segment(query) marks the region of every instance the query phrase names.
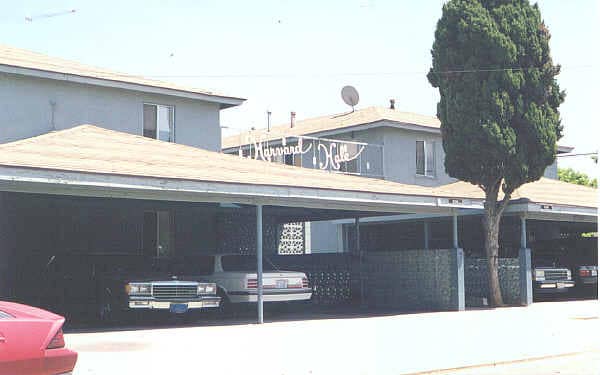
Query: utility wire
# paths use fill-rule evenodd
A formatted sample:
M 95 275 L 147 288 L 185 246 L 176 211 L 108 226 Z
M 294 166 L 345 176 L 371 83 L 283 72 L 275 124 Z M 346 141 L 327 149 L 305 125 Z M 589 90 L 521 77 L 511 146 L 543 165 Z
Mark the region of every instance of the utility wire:
M 426 75 L 429 71 L 402 71 L 380 72 L 353 72 L 331 73 L 288 73 L 276 74 L 272 73 L 258 74 L 247 73 L 235 74 L 197 74 L 185 75 L 163 74 L 130 74 L 111 71 L 107 69 L 102 69 L 95 67 L 88 67 L 78 63 L 74 63 L 64 60 L 66 64 L 55 64 L 46 62 L 45 65 L 53 67 L 62 72 L 69 74 L 68 71 L 74 68 L 80 72 L 74 74 L 82 73 L 89 74 L 108 75 L 114 77 L 161 78 L 271 78 L 302 77 L 311 76 L 318 77 L 329 76 L 333 77 L 346 76 L 383 76 L 406 75 Z M 439 71 L 433 71 L 438 74 L 472 73 L 481 73 L 507 71 L 515 71 L 538 70 L 542 67 L 532 66 L 534 67 L 516 67 L 494 68 L 466 69 L 462 69 Z M 561 71 L 568 70 L 591 69 L 596 69 L 597 67 L 593 65 L 581 65 L 579 66 L 561 67 Z M 12 61 L 25 63 L 29 65 L 35 62 L 28 59 L 22 59 L 11 57 Z

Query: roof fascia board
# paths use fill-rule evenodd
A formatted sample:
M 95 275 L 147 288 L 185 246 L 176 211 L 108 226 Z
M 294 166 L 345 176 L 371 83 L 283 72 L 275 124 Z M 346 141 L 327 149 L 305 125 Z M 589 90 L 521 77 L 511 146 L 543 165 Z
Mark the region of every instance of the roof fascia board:
M 594 207 L 587 207 L 571 206 L 548 203 L 526 202 L 528 203 L 521 203 L 508 206 L 505 211 L 506 214 L 522 214 L 529 218 L 538 218 L 543 220 L 571 221 L 572 217 L 590 218 L 595 222 L 597 222 L 598 214 L 598 209 Z M 563 220 L 560 218 L 562 217 L 566 218 Z
M 77 195 L 122 198 L 203 202 L 214 202 L 273 205 L 310 208 L 355 210 L 397 213 L 433 213 L 448 212 L 450 208 L 438 205 L 438 198 L 432 197 L 390 194 L 384 194 L 310 188 L 210 182 L 144 177 L 71 172 L 26 168 L 19 168 L 0 166 L 0 191 L 6 191 L 66 195 Z
M 379 120 L 370 123 L 354 125 L 346 127 L 341 127 L 336 129 L 332 129 L 307 133 L 304 135 L 319 136 L 327 136 L 341 134 L 356 131 L 368 130 L 369 129 L 381 127 L 389 127 L 401 129 L 437 134 L 441 134 L 440 129 L 420 125 L 405 123 L 385 119 Z
M 574 147 L 561 145 L 557 145 L 557 151 L 560 153 L 569 153 L 573 151 Z
M 359 222 L 362 224 L 375 224 L 406 221 L 423 220 L 441 218 L 448 218 L 452 217 L 451 213 L 440 214 L 438 213 L 434 213 L 430 214 L 409 214 L 399 215 L 377 216 L 359 218 Z M 471 209 L 463 209 L 457 210 L 457 216 L 463 216 L 480 215 L 483 211 L 480 209 Z M 337 219 L 339 220 L 330 221 L 335 224 L 353 224 L 355 219 Z
M 323 137 L 339 135 L 355 131 L 361 131 L 381 127 L 388 127 L 406 130 L 431 133 L 432 134 L 442 134 L 439 129 L 423 126 L 386 120 L 379 120 L 374 122 L 365 124 L 354 125 L 347 127 L 343 127 L 335 129 L 331 129 L 322 131 L 311 132 L 299 135 L 297 136 L 304 136 Z M 223 148 L 223 152 L 228 153 L 239 149 L 240 147 L 245 148 L 249 147 L 249 144 L 241 144 L 231 147 Z M 269 140 L 269 142 L 273 142 L 276 144 L 281 143 L 281 138 L 280 137 Z M 291 137 L 296 135 L 287 135 Z
M 0 72 L 11 74 L 62 81 L 112 88 L 130 90 L 162 95 L 179 97 L 220 104 L 220 109 L 241 105 L 246 99 L 214 95 L 205 94 L 167 88 L 158 87 L 140 84 L 100 78 L 89 77 L 66 73 L 61 73 L 35 69 L 10 66 L 0 64 Z
M 588 207 L 580 207 L 549 204 L 527 203 L 516 203 L 508 206 L 505 211 L 504 215 L 509 216 L 524 215 L 529 219 L 553 221 L 586 222 L 596 223 L 598 220 L 598 213 L 597 209 Z M 437 218 L 449 217 L 449 214 L 414 214 L 396 215 L 372 217 L 360 218 L 359 221 L 365 224 L 372 224 L 388 222 L 395 222 L 415 220 L 423 220 Z M 483 215 L 482 208 L 475 208 L 461 209 L 457 210 L 457 216 Z M 332 222 L 336 224 L 350 224 L 355 222 L 351 219 L 340 219 Z M 542 206 L 551 206 L 552 209 L 543 208 Z

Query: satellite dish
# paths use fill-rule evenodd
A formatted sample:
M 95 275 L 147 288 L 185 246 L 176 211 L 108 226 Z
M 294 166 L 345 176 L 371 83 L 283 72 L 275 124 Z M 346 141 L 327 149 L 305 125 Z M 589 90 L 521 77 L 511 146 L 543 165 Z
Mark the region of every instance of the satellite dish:
M 341 91 L 342 98 L 346 104 L 352 107 L 352 108 L 354 112 L 354 106 L 358 104 L 359 100 L 359 95 L 356 89 L 352 86 L 344 86 Z

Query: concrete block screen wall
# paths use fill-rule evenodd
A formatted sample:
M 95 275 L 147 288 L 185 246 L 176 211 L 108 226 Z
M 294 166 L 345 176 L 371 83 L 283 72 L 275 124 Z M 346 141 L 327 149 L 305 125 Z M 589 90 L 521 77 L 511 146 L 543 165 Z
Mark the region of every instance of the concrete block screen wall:
M 365 254 L 361 276 L 365 293 L 364 301 L 368 306 L 400 308 L 407 310 L 459 310 L 464 309 L 464 297 L 463 262 L 462 249 L 447 249 L 443 250 L 417 250 L 376 252 Z
M 470 307 L 484 306 L 484 298 L 489 300 L 488 290 L 489 290 L 487 259 L 481 258 L 477 258 L 467 257 L 465 260 L 465 293 L 466 305 Z M 502 295 L 504 302 L 509 305 L 520 305 L 521 301 L 520 280 L 520 266 L 518 258 L 498 258 L 499 268 L 499 276 Z

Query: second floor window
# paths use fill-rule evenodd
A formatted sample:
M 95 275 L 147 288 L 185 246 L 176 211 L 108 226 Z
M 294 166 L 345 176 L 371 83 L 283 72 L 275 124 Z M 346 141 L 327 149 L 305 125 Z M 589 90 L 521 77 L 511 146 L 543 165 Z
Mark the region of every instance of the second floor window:
M 416 141 L 416 175 L 435 177 L 435 147 L 436 143 L 433 141 Z
M 143 115 L 143 135 L 150 138 L 157 139 L 169 142 L 174 142 L 174 107 L 172 106 L 152 104 L 144 104 Z

